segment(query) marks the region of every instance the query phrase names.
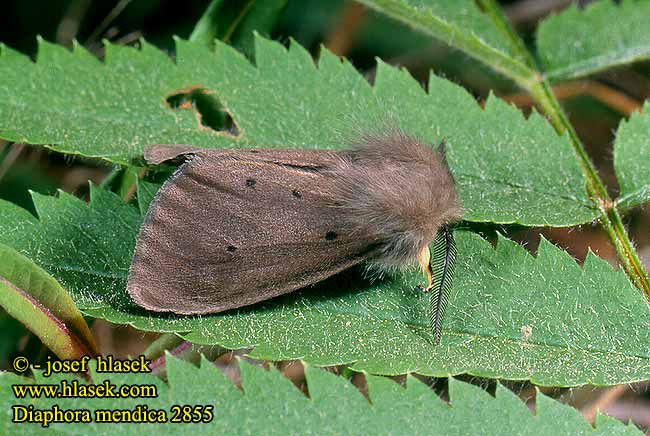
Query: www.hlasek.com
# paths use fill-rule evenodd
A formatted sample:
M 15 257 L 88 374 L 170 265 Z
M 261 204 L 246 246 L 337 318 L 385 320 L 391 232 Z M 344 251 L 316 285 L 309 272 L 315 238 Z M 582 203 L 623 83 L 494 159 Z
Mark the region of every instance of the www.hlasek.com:
M 17 404 L 12 406 L 12 422 L 17 424 L 24 423 L 37 423 L 47 428 L 52 423 L 169 423 L 207 423 L 213 420 L 213 405 L 172 405 L 169 410 L 149 408 L 146 404 L 140 404 L 131 409 L 65 409 L 56 404 L 48 408 L 40 409 L 31 404 Z M 130 384 L 116 385 L 107 380 L 100 383 L 87 383 L 77 380 L 62 380 L 56 384 L 12 384 L 13 395 L 18 400 L 80 398 L 92 399 L 119 398 L 157 398 L 159 393 L 155 384 Z M 104 357 L 98 356 L 95 373 L 150 373 L 150 361 L 141 356 L 134 360 L 121 360 L 108 356 Z M 86 356 L 79 360 L 47 361 L 42 375 L 47 378 L 56 373 L 87 373 L 90 358 Z M 14 361 L 14 369 L 18 372 L 25 372 L 29 367 L 29 363 L 25 357 L 17 357 Z M 40 369 L 41 365 L 33 365 L 33 368 Z

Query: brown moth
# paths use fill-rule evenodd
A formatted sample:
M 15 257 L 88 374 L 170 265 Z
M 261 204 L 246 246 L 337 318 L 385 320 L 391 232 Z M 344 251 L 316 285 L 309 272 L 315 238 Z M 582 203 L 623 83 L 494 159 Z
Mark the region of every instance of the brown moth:
M 399 267 L 418 262 L 427 277 L 427 291 L 434 288 L 429 245 L 442 228 L 443 262 L 435 269 L 438 282 L 432 301 L 431 321 L 438 342 L 450 271 L 446 266 L 453 255 L 447 224 L 459 219 L 461 214 L 451 174 L 441 154 L 398 130 L 393 130 L 381 135 L 363 137 L 357 146 L 346 151 L 269 150 L 211 150 L 179 145 L 156 145 L 144 152 L 148 162 L 154 164 L 185 154 L 191 156 L 162 187 L 152 202 L 140 231 L 128 279 L 127 291 L 137 304 L 152 311 L 192 314 L 214 313 L 249 305 L 303 288 L 362 262 L 381 268 Z

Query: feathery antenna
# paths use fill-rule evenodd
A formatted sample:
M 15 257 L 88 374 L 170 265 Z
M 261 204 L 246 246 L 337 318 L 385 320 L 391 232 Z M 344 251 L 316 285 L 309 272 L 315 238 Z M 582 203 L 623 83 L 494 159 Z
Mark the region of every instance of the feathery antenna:
M 430 326 L 434 334 L 434 342 L 436 346 L 440 343 L 442 330 L 442 323 L 452 283 L 456 257 L 457 252 L 453 234 L 449 226 L 445 225 L 440 230 L 434 242 L 433 247 L 432 259 L 433 265 L 433 281 L 434 285 L 430 301 Z

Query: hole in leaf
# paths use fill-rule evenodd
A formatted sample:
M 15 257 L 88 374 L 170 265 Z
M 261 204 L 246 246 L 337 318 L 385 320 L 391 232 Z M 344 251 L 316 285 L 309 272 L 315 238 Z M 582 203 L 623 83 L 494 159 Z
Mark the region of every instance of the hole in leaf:
M 173 109 L 190 109 L 194 111 L 198 120 L 200 127 L 235 136 L 239 135 L 239 129 L 228 111 L 222 103 L 212 94 L 207 89 L 198 87 L 193 87 L 180 90 L 171 94 L 166 98 L 166 102 L 169 107 Z

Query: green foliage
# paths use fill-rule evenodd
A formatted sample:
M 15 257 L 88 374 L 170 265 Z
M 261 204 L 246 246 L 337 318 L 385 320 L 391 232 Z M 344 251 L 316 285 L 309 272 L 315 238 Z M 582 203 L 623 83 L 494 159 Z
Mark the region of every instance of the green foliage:
M 526 121 L 519 111 L 492 97 L 482 111 L 472 96 L 460 86 L 435 76 L 430 77 L 428 94 L 406 73 L 380 62 L 374 88 L 346 62 L 341 62 L 326 50 L 322 51 L 317 68 L 303 47 L 293 44 L 288 52 L 277 43 L 259 38 L 255 67 L 232 48 L 218 43 L 216 56 L 200 45 L 178 41 L 176 66 L 146 43 L 141 51 L 108 45 L 106 65 L 102 66 L 80 49 L 72 53 L 42 42 L 38 62 L 14 70 L 22 60 L 13 53 L 0 55 L 0 75 L 4 71 L 15 77 L 0 85 L 0 134 L 8 139 L 50 144 L 54 149 L 123 162 L 138 159 L 147 143 L 190 143 L 206 147 L 273 147 L 340 148 L 350 142 L 355 132 L 376 130 L 378 125 L 395 125 L 431 144 L 447 139 L 449 163 L 455 175 L 466 219 L 472 221 L 534 225 L 565 226 L 589 222 L 598 216 L 584 189 L 585 181 L 567 138 L 557 136 L 546 122 L 536 114 Z M 199 86 L 215 94 L 244 133 L 237 137 L 198 126 L 192 110 L 167 108 L 163 104 L 167 96 L 191 86 Z M 52 117 L 32 117 L 35 108 L 58 107 Z M 19 95 L 34 102 L 26 105 Z M 133 89 L 124 93 L 124 82 Z M 131 114 L 135 107 L 139 108 L 137 117 Z
M 621 207 L 631 207 L 650 201 L 650 103 L 646 103 L 642 113 L 634 113 L 627 122 L 623 121 L 618 130 L 614 151 L 614 163 L 620 187 L 620 196 L 617 200 Z
M 160 186 L 159 184 L 151 183 L 144 180 L 137 180 L 137 197 L 138 205 L 141 215 L 145 215 L 149 207 L 149 205 L 155 196 L 156 193 Z
M 527 65 L 528 59 L 522 55 L 519 48 L 503 35 L 503 28 L 488 16 L 480 11 L 478 5 L 473 1 L 435 0 L 357 0 L 361 3 L 412 28 L 465 52 L 505 75 L 520 81 L 529 80 L 531 72 Z
M 456 280 L 443 326 L 442 346 L 432 347 L 427 327 L 426 299 L 412 289 L 422 280 L 416 272 L 352 293 L 329 286 L 266 305 L 265 310 L 246 311 L 213 319 L 211 324 L 186 335 L 193 342 L 210 344 L 216 341 L 231 349 L 256 345 L 251 356 L 275 360 L 302 356 L 309 362 L 328 364 L 356 362 L 351 368 L 382 374 L 397 374 L 411 371 L 436 376 L 465 373 L 488 377 L 515 379 L 530 379 L 537 384 L 548 385 L 607 384 L 646 377 L 649 356 L 645 350 L 650 318 L 642 297 L 638 295 L 623 274 L 613 272 L 605 262 L 591 255 L 582 271 L 570 257 L 545 241 L 536 260 L 511 241 L 501 240 L 495 254 L 486 242 L 475 236 L 460 234 L 458 238 L 459 256 Z
M 177 40 L 175 61 L 142 40 L 140 50 L 108 44 L 103 64 L 78 45 L 71 52 L 41 40 L 36 63 L 4 46 L 0 50 L 0 137 L 12 141 L 44 144 L 60 152 L 99 158 L 127 167 L 118 191 L 128 197 L 147 144 L 183 143 L 210 148 L 240 147 L 341 149 L 362 132 L 397 126 L 433 146 L 446 139 L 448 159 L 468 222 L 530 226 L 569 226 L 601 219 L 629 273 L 638 260 L 615 209 L 604 210 L 602 206 L 634 207 L 650 200 L 650 125 L 647 108 L 621 124 L 615 146 L 615 164 L 622 197 L 612 202 L 550 89 L 548 81 L 574 77 L 648 57 L 647 1 L 600 2 L 581 11 L 574 7 L 543 22 L 536 43 L 543 72 L 507 23 L 494 0 L 361 0 L 366 6 L 468 54 L 528 90 L 551 122 L 534 112 L 527 120 L 517 109 L 490 95 L 482 109 L 465 89 L 433 74 L 426 91 L 407 73 L 379 61 L 373 86 L 348 62 L 323 49 L 317 62 L 297 43 L 287 48 L 262 38 L 251 39 L 252 30 L 269 29 L 284 1 L 265 2 L 263 7 L 236 9 L 236 27 L 223 27 L 222 1 L 214 1 L 192 36 L 204 44 Z M 274 360 L 300 358 L 313 365 L 345 364 L 372 374 L 418 373 L 440 377 L 463 373 L 557 386 L 624 383 L 648 378 L 650 314 L 646 303 L 624 274 L 590 253 L 582 269 L 569 255 L 543 239 L 536 257 L 499 235 L 496 247 L 468 231 L 458 233 L 459 259 L 440 346 L 434 348 L 427 320 L 427 297 L 414 289 L 424 278 L 410 270 L 370 284 L 353 272 L 279 299 L 224 314 L 196 317 L 149 313 L 133 306 L 125 291 L 127 273 L 141 220 L 159 185 L 137 179 L 137 209 L 109 191 L 92 186 L 89 204 L 62 192 L 58 198 L 32 194 L 38 218 L 8 202 L 0 201 L 0 245 L 8 261 L 0 271 L 1 303 L 26 324 L 35 319 L 41 332 L 51 326 L 44 310 L 26 305 L 25 290 L 50 305 L 54 298 L 39 291 L 70 294 L 84 314 L 150 331 L 178 333 L 193 343 L 252 349 L 251 356 Z M 422 432 L 477 433 L 506 422 L 519 428 L 577 433 L 636 430 L 605 419 L 594 431 L 572 411 L 540 395 L 535 418 L 510 393 L 499 387 L 496 400 L 468 385 L 450 380 L 452 407 L 445 405 L 420 383 L 410 378 L 406 390 L 385 379 L 369 376 L 371 405 L 344 380 L 308 367 L 309 400 L 278 375 L 243 365 L 243 395 L 207 364 L 198 370 L 171 359 L 169 365 L 170 387 L 155 381 L 164 394 L 148 405 L 168 406 L 168 402 L 218 402 L 216 423 L 251 432 L 270 429 L 287 432 L 299 420 L 301 426 L 338 434 L 419 425 Z M 232 117 L 235 129 L 227 129 L 209 123 L 211 109 Z M 254 63 L 224 42 L 209 43 L 217 36 L 251 54 L 254 43 Z M 114 381 L 142 383 L 141 376 L 114 376 Z M 65 335 L 45 343 L 66 351 Z M 0 375 L 0 386 L 18 381 L 15 375 Z M 80 430 L 74 426 L 58 426 L 62 432 Z M 74 304 L 67 300 L 62 307 L 73 311 Z
M 479 7 L 492 24 L 494 32 L 504 41 L 500 44 L 489 43 L 482 31 L 484 24 L 463 33 L 456 22 L 457 18 L 444 8 L 452 3 L 445 0 L 433 0 L 426 2 L 415 0 L 358 0 L 363 3 L 421 32 L 446 42 L 451 46 L 459 49 L 512 80 L 530 94 L 534 102 L 542 109 L 557 132 L 568 134 L 569 142 L 574 151 L 586 182 L 586 187 L 594 206 L 598 208 L 598 218 L 616 250 L 619 261 L 638 287 L 650 298 L 650 278 L 627 234 L 621 215 L 589 157 L 583 145 L 553 92 L 548 77 L 538 68 L 537 63 L 507 20 L 496 0 L 478 0 L 474 2 L 454 2 L 454 10 L 464 10 L 467 16 L 474 16 Z M 558 77 L 567 74 L 574 76 L 589 74 L 610 65 L 627 63 L 647 57 L 647 31 L 642 18 L 648 3 L 640 1 L 634 3 L 630 0 L 615 12 L 616 21 L 607 21 L 606 30 L 594 38 L 596 44 L 592 45 L 579 38 L 591 39 L 591 32 L 585 29 L 598 29 L 614 6 L 610 3 L 593 8 L 579 15 L 579 24 L 574 23 L 577 17 L 574 9 L 556 19 L 564 26 L 558 26 L 551 31 L 541 32 L 538 43 L 543 47 L 545 39 L 556 41 L 556 45 L 569 45 L 568 49 L 563 49 L 563 53 L 576 49 L 569 57 L 578 56 L 578 62 L 574 65 L 563 65 L 556 73 Z M 507 45 L 509 54 L 504 54 L 503 48 Z M 635 41 L 640 35 L 640 43 Z M 548 43 L 552 51 L 553 43 Z M 547 63 L 551 62 L 547 53 Z M 496 49 L 497 44 L 502 50 Z
M 96 354 L 94 340 L 85 321 L 68 293 L 46 272 L 29 259 L 4 244 L 0 244 L 0 299 L 0 304 L 10 315 L 19 320 L 41 339 L 44 344 L 63 359 L 81 358 L 84 354 Z
M 190 424 L 50 424 L 50 429 L 67 435 L 96 431 L 129 434 L 178 432 L 181 425 L 184 432 L 214 433 L 226 428 L 238 434 L 294 434 L 299 433 L 338 434 L 402 434 L 407 427 L 410 434 L 500 434 L 506 428 L 525 434 L 612 434 L 642 434 L 632 425 L 625 425 L 613 419 L 599 416 L 595 430 L 574 409 L 537 393 L 537 416 L 533 415 L 515 395 L 499 385 L 494 398 L 478 387 L 449 378 L 450 405 L 439 399 L 431 389 L 413 377 L 407 378 L 405 387 L 383 377 L 367 376 L 369 395 L 368 400 L 348 381 L 331 373 L 310 367 L 306 367 L 306 380 L 309 391 L 309 399 L 276 370 L 268 371 L 240 360 L 242 388 L 241 392 L 207 360 L 203 360 L 199 369 L 168 354 L 167 359 L 169 385 L 150 375 L 93 375 L 97 382 L 107 380 L 117 385 L 132 383 L 156 385 L 158 392 L 158 399 L 114 399 L 108 398 L 79 400 L 65 398 L 50 400 L 44 398 L 20 401 L 13 398 L 10 385 L 32 382 L 9 373 L 0 373 L 0 414 L 4 414 L 0 427 L 7 434 L 27 434 L 43 431 L 38 424 L 10 424 L 11 405 L 28 403 L 39 409 L 47 409 L 55 403 L 62 409 L 84 408 L 93 411 L 97 409 L 133 409 L 139 404 L 146 404 L 150 409 L 166 409 L 168 414 L 172 405 L 214 405 L 214 418 L 210 423 Z M 64 378 L 57 375 L 47 379 L 37 372 L 36 383 L 57 383 Z
M 618 5 L 611 0 L 600 0 L 589 5 L 582 11 L 574 4 L 557 15 L 549 17 L 540 23 L 537 33 L 539 57 L 548 77 L 553 80 L 569 79 L 590 74 L 620 65 L 650 58 L 650 29 L 647 19 L 650 14 L 650 0 L 624 0 Z
M 39 216 L 39 220 L 34 219 L 30 214 L 8 202 L 0 201 L 0 242 L 21 252 L 56 278 L 64 288 L 73 293 L 74 299 L 80 307 L 89 308 L 99 299 L 110 302 L 124 293 L 124 285 L 135 243 L 137 229 L 141 221 L 140 215 L 135 208 L 125 205 L 119 197 L 96 187 L 91 187 L 91 205 L 62 191 L 58 198 L 33 193 L 33 200 Z
M 624 0 L 620 6 L 609 0 L 600 0 L 580 11 L 575 5 L 543 21 L 538 28 L 537 43 L 540 60 L 547 77 L 558 80 L 583 76 L 615 66 L 650 58 L 650 32 L 645 18 L 650 14 L 650 3 L 646 0 Z M 414 29 L 426 34 L 466 53 L 528 89 L 535 81 L 535 64 L 511 30 L 503 22 L 499 8 L 494 0 L 465 1 L 443 0 L 356 0 L 361 3 Z
M 189 39 L 213 47 L 215 39 L 220 39 L 250 56 L 254 53 L 254 32 L 269 34 L 273 26 L 286 5 L 287 0 L 267 0 L 261 1 L 249 0 L 234 2 L 226 2 L 222 0 L 213 0 L 210 4 L 201 18 L 197 23 Z
M 353 368 L 380 374 L 399 374 L 413 371 L 436 376 L 463 373 L 512 379 L 529 379 L 543 385 L 612 384 L 644 379 L 649 357 L 645 345 L 650 338 L 647 307 L 622 272 L 614 272 L 605 262 L 590 254 L 582 270 L 569 255 L 543 241 L 536 259 L 512 241 L 500 238 L 496 251 L 485 241 L 472 233 L 460 232 L 457 237 L 459 254 L 456 277 L 444 323 L 442 346 L 432 347 L 427 315 L 427 296 L 415 289 L 424 280 L 419 272 L 410 271 L 373 284 L 363 281 L 354 272 L 325 282 L 316 287 L 237 311 L 208 316 L 188 317 L 150 313 L 134 308 L 124 290 L 130 259 L 141 218 L 135 206 L 124 204 L 117 195 L 92 186 L 89 205 L 64 193 L 59 199 L 33 194 L 40 220 L 30 220 L 29 228 L 7 233 L 3 230 L 20 228 L 17 210 L 0 223 L 1 242 L 14 246 L 49 271 L 68 289 L 84 313 L 118 323 L 127 323 L 144 330 L 181 333 L 192 342 L 221 345 L 231 349 L 254 347 L 252 356 L 274 360 L 301 358 L 318 365 L 353 363 Z M 3 202 L 0 210 L 13 207 Z

